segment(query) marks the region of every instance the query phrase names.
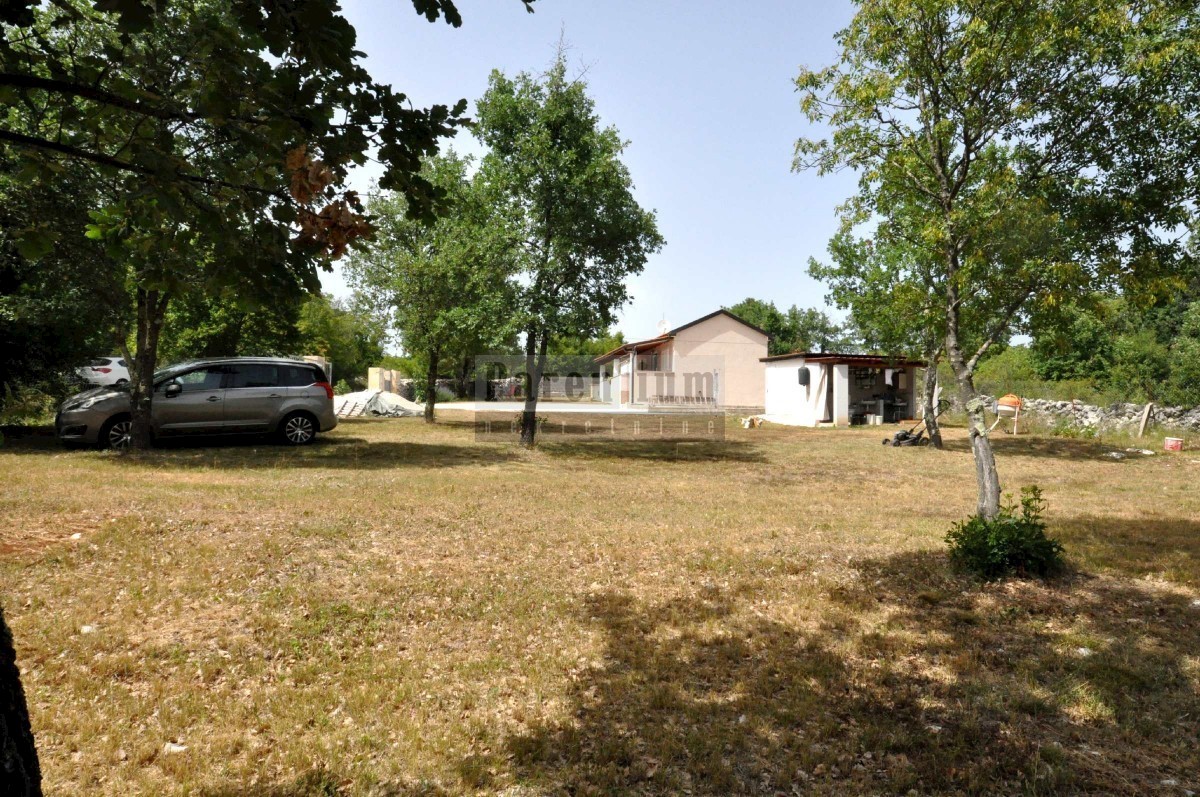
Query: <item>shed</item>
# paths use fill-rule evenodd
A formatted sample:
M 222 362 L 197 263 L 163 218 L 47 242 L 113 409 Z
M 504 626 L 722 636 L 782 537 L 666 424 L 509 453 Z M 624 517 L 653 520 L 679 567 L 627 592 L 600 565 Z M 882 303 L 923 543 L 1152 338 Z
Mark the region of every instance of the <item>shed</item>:
M 853 354 L 822 352 L 795 352 L 760 359 L 765 365 L 765 414 L 769 420 L 790 425 L 807 426 L 834 425 L 841 426 L 870 421 L 878 417 L 884 424 L 913 418 L 917 410 L 916 369 L 926 367 L 922 361 L 871 354 Z

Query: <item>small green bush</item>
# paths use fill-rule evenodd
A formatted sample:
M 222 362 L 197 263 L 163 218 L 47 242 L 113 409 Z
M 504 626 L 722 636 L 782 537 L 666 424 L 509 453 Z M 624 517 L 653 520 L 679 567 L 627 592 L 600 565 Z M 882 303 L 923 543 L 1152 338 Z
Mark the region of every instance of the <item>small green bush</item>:
M 1010 575 L 1046 577 L 1060 572 L 1064 566 L 1062 544 L 1046 535 L 1046 527 L 1041 518 L 1045 505 L 1039 487 L 1023 488 L 1020 505 L 1006 504 L 995 519 L 988 520 L 975 516 L 952 527 L 946 537 L 952 561 L 985 579 L 992 580 Z
M 1073 439 L 1094 439 L 1098 436 L 1098 431 L 1095 427 L 1083 426 L 1067 419 L 1059 419 L 1050 432 L 1052 436 Z

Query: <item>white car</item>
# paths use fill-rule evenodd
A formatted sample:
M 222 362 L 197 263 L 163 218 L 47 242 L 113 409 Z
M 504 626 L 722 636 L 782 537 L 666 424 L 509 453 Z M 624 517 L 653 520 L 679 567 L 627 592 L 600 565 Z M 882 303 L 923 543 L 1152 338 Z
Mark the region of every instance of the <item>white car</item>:
M 118 354 L 113 356 L 96 358 L 92 360 L 85 366 L 76 369 L 76 373 L 83 381 L 97 386 L 124 385 L 129 382 L 129 374 L 126 363 Z

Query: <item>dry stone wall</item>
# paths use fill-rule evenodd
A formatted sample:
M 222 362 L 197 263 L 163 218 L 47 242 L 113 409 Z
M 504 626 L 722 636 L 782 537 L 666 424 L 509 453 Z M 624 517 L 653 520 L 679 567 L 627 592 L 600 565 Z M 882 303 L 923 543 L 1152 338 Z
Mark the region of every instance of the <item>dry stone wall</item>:
M 1132 428 L 1136 429 L 1140 422 L 1145 408 L 1145 404 L 1117 403 L 1106 406 L 1097 406 L 1075 401 L 1061 401 L 1042 399 L 1023 399 L 1022 415 L 1032 415 L 1048 421 L 1065 421 L 1081 428 L 1112 429 L 1118 430 Z M 1152 410 L 1150 423 L 1172 429 L 1183 429 L 1200 432 L 1200 408 L 1160 407 L 1156 405 Z M 995 411 L 995 397 L 984 397 L 989 404 L 991 411 Z

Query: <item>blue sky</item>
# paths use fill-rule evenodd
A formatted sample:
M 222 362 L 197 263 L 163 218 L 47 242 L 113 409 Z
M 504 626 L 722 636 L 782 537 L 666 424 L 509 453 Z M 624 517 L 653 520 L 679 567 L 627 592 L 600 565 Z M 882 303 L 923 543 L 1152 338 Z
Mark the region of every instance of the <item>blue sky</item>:
M 835 207 L 855 190 L 853 174 L 824 177 L 790 171 L 794 141 L 808 130 L 791 83 L 800 65 L 823 66 L 837 55 L 832 35 L 849 21 L 854 9 L 844 0 L 825 3 L 694 0 L 537 0 L 535 14 L 527 14 L 518 0 L 456 0 L 465 22 L 460 29 L 418 18 L 408 0 L 345 0 L 345 11 L 356 28 L 372 77 L 408 94 L 415 106 L 477 99 L 484 92 L 490 70 L 541 72 L 550 62 L 561 31 L 569 45 L 572 67 L 583 70 L 600 116 L 631 142 L 625 156 L 641 205 L 656 210 L 666 246 L 650 259 L 643 274 L 630 280 L 632 300 L 623 310 L 618 327 L 629 338 L 652 336 L 661 317 L 676 326 L 752 295 L 786 306 L 824 306 L 824 287 L 806 275 L 809 256 L 824 257 L 826 243 L 835 230 Z M 348 288 L 337 273 L 325 278 L 326 290 L 345 296 Z M 480 151 L 466 132 L 450 143 L 462 153 Z M 354 179 L 365 190 L 373 174 L 365 168 Z

